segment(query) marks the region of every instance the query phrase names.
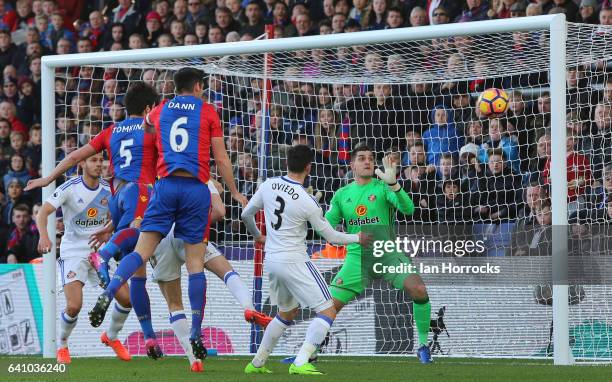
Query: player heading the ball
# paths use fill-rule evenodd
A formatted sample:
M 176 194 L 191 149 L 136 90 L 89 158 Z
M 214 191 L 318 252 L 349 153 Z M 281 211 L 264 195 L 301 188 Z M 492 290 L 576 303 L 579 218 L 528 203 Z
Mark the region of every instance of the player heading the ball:
M 336 310 L 332 302 L 332 297 L 322 276 L 307 254 L 306 237 L 309 224 L 329 242 L 339 244 L 355 243 L 368 244 L 370 237 L 362 233 L 356 234 L 347 234 L 337 231 L 324 219 L 322 210 L 316 201 L 302 186 L 311 169 L 311 165 L 314 155 L 312 149 L 304 145 L 296 145 L 287 150 L 288 175 L 271 178 L 262 183 L 242 213 L 242 218 L 249 232 L 255 237 L 256 241 L 265 243 L 265 269 L 269 272 L 271 301 L 278 306 L 278 315 L 268 324 L 257 353 L 251 363 L 246 366 L 245 373 L 261 374 L 272 373 L 264 366 L 267 359 L 281 336 L 292 323 L 298 312 L 298 306 L 307 307 L 318 313 L 308 328 L 305 340 L 294 362 L 290 365 L 289 374 L 322 375 L 308 360 L 317 347 L 324 339 L 336 316 Z M 267 238 L 256 228 L 255 215 L 262 207 L 265 215 Z
M 201 99 L 204 73 L 197 69 L 185 67 L 174 73 L 175 97 L 155 107 L 145 118 L 145 122 L 156 133 L 156 146 L 158 153 L 157 172 L 160 179 L 155 183 L 153 193 L 141 225 L 141 232 L 135 250 L 122 260 L 109 285 L 90 312 L 90 320 L 93 326 L 99 326 L 118 288 L 124 283 L 150 258 L 161 239 L 166 236 L 174 223 L 174 235 L 185 242 L 186 265 L 189 275 L 188 291 L 192 312 L 192 325 L 190 339 L 196 357 L 203 359 L 206 354 L 201 339 L 201 324 L 203 319 L 205 280 L 202 254 L 205 250 L 209 227 L 210 192 L 206 184 L 209 178 L 209 162 L 211 149 L 219 172 L 229 188 L 233 198 L 245 205 L 247 200 L 238 190 L 234 181 L 231 164 L 226 149 L 219 118 L 213 106 Z

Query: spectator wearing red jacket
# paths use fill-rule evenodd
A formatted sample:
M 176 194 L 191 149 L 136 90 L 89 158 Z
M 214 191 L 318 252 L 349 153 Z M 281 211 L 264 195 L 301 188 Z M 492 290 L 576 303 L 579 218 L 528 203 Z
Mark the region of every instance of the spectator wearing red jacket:
M 55 0 L 58 9 L 60 9 L 64 13 L 66 24 L 72 26 L 73 24 L 81 15 L 84 3 L 84 0 Z
M 106 26 L 101 12 L 97 11 L 94 11 L 89 14 L 89 22 L 83 23 L 80 28 L 79 33 L 79 37 L 84 37 L 89 38 L 92 43 L 92 47 L 94 51 L 100 50 L 101 45 L 101 41 L 103 37 L 106 32 Z
M 16 4 L 17 11 L 15 21 L 11 29 L 12 32 L 19 30 L 25 31 L 29 26 L 34 26 L 34 18 L 35 16 L 32 10 L 31 0 L 18 0 Z
M 0 104 L 0 117 L 7 119 L 11 124 L 11 131 L 16 131 L 22 133 L 26 141 L 28 138 L 28 134 L 29 128 L 22 122 L 16 117 L 16 105 L 9 101 L 2 101 Z
M 0 29 L 10 31 L 15 24 L 17 17 L 17 13 L 8 6 L 4 0 L 0 0 Z
M 6 263 L 27 263 L 40 256 L 37 251 L 39 236 L 38 230 L 35 224 L 32 220 L 29 207 L 24 204 L 19 204 L 12 209 L 12 221 L 14 226 L 9 235 L 6 258 L 4 259 Z
M 592 176 L 590 166 L 590 162 L 588 156 L 574 151 L 575 138 L 573 129 L 568 129 L 566 146 L 567 154 L 566 161 L 567 175 L 568 201 L 572 202 L 585 196 L 586 188 L 592 184 Z M 542 173 L 544 184 L 550 184 L 550 174 L 551 158 L 548 158 Z

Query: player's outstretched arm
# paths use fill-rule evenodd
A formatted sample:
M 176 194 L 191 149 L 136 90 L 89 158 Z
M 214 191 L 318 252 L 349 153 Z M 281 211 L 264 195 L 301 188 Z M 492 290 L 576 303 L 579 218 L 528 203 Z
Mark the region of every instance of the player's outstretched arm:
M 46 253 L 50 251 L 52 247 L 52 243 L 49 237 L 48 232 L 48 225 L 47 223 L 49 215 L 55 212 L 56 208 L 51 204 L 49 202 L 45 202 L 39 211 L 36 217 L 36 224 L 38 228 L 40 236 L 38 246 L 38 252 L 42 254 Z
M 247 203 L 248 201 L 246 197 L 239 192 L 235 183 L 230 159 L 227 153 L 223 137 L 213 137 L 211 140 L 211 145 L 214 159 L 218 170 L 223 179 L 228 186 L 229 189 L 233 198 L 242 204 L 243 208 Z
M 308 212 L 308 220 L 315 231 L 327 241 L 333 244 L 342 244 L 361 243 L 361 238 L 359 234 L 347 234 L 342 232 L 336 231 L 324 217 L 320 207 L 311 207 Z
M 97 153 L 97 152 L 92 145 L 88 144 L 73 152 L 64 158 L 47 177 L 38 178 L 28 181 L 27 185 L 23 191 L 28 191 L 41 187 L 45 187 L 55 180 L 71 168 L 77 165 L 80 161 L 84 160 Z

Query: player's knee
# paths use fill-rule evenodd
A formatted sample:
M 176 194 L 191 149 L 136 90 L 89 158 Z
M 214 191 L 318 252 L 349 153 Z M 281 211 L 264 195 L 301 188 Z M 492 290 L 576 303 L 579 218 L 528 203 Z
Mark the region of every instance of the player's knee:
M 345 304 L 342 302 L 334 298 L 332 299 L 334 307 L 336 314 L 343 308 Z
M 75 303 L 68 303 L 65 309 L 66 314 L 71 317 L 77 317 L 80 312 L 81 308 L 81 304 Z
M 144 265 L 137 269 L 133 276 L 137 277 L 141 277 L 146 278 L 146 264 L 142 264 Z
M 418 282 L 411 282 L 405 283 L 405 289 L 412 299 L 424 300 L 428 297 L 427 292 L 426 286 L 420 281 Z
M 336 309 L 333 305 L 330 307 L 325 309 L 318 312 L 316 313 L 322 315 L 323 315 L 333 320 L 336 318 L 337 313 Z
M 288 321 L 293 321 L 297 316 L 298 310 L 299 312 L 298 308 L 295 308 L 289 311 L 285 312 L 283 312 L 279 311 L 278 314 L 283 320 Z
M 115 298 L 119 304 L 123 307 L 127 309 L 132 307 L 131 302 L 129 296 L 129 294 L 118 293 L 115 297 Z

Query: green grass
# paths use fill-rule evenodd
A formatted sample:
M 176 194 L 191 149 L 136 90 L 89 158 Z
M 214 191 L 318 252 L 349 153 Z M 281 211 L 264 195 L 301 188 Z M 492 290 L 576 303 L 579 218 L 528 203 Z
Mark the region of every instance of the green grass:
M 112 358 L 73 358 L 73 362 L 64 374 L 52 374 L 8 375 L 7 368 L 10 363 L 43 363 L 43 359 L 39 357 L 0 357 L 0 381 L 32 381 L 87 382 L 91 381 L 146 382 L 180 382 L 199 379 L 218 382 L 235 381 L 263 381 L 267 382 L 312 380 L 340 382 L 375 381 L 385 382 L 398 381 L 404 382 L 425 381 L 429 382 L 482 381 L 500 382 L 505 381 L 552 381 L 556 382 L 575 381 L 612 381 L 612 366 L 582 366 L 556 367 L 549 361 L 526 360 L 438 358 L 433 365 L 422 365 L 413 357 L 384 358 L 380 357 L 325 357 L 317 363 L 319 369 L 328 375 L 308 377 L 288 375 L 288 365 L 281 364 L 278 358 L 271 359 L 267 365 L 275 373 L 270 375 L 244 375 L 243 370 L 250 357 L 225 356 L 212 357 L 205 361 L 205 372 L 201 374 L 193 374 L 188 371 L 188 363 L 185 358 L 167 357 L 159 361 L 153 361 L 146 358 L 135 358 L 130 362 L 122 362 Z

